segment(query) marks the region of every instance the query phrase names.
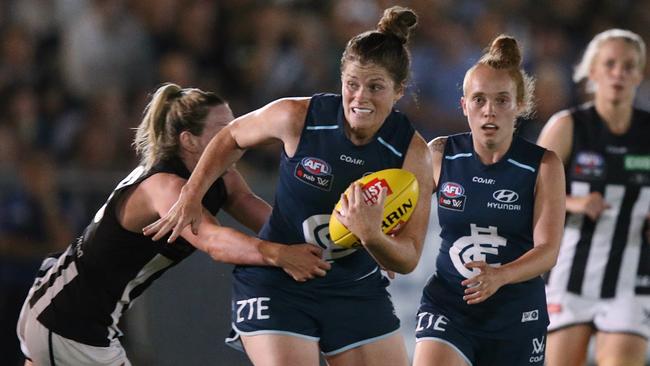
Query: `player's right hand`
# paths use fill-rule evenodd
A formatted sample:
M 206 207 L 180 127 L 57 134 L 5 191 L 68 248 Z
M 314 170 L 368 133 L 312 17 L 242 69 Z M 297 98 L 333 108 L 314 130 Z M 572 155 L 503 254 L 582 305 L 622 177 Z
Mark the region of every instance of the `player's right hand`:
M 299 282 L 303 282 L 315 278 L 316 276 L 323 277 L 327 274 L 327 270 L 331 268 L 330 264 L 322 259 L 322 249 L 313 244 L 306 244 L 281 245 L 275 264 L 282 269 L 295 280 Z
M 148 236 L 153 235 L 152 240 L 156 241 L 161 239 L 168 233 L 172 231 L 167 241 L 169 243 L 173 242 L 179 237 L 186 226 L 191 225 L 191 230 L 194 235 L 198 235 L 199 225 L 201 221 L 202 209 L 201 200 L 188 196 L 182 189 L 178 199 L 166 214 L 158 220 L 151 224 L 143 228 L 143 234 Z
M 591 192 L 589 195 L 579 198 L 583 213 L 587 216 L 593 221 L 597 220 L 604 210 L 610 208 L 610 205 L 605 202 L 601 193 L 597 192 Z

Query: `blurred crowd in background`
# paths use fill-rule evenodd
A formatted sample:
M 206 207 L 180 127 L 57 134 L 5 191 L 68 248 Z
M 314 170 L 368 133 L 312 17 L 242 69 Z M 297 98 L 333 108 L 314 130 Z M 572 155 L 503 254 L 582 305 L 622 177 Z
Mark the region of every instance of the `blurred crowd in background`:
M 316 92 L 340 92 L 339 61 L 347 39 L 363 31 L 373 29 L 384 8 L 396 4 L 412 7 L 419 16 L 419 25 L 410 44 L 413 59 L 412 78 L 406 95 L 399 104 L 426 139 L 468 129 L 459 107 L 463 75 L 495 35 L 508 32 L 522 42 L 526 70 L 537 78 L 537 112 L 534 118 L 521 122 L 521 134 L 534 140 L 546 120 L 556 111 L 581 101 L 586 97 L 571 81 L 572 68 L 589 40 L 598 32 L 613 27 L 631 29 L 650 43 L 650 1 L 626 0 L 420 0 L 404 1 L 356 0 L 2 0 L 0 4 L 0 345 L 3 359 L 15 350 L 15 319 L 42 255 L 65 248 L 83 229 L 121 177 L 137 163 L 131 144 L 135 127 L 139 123 L 150 92 L 165 81 L 217 92 L 229 101 L 236 115 L 245 113 L 283 96 L 308 96 Z M 279 146 L 249 152 L 239 166 L 245 175 L 274 174 L 279 156 Z M 650 62 L 637 96 L 638 106 L 650 110 Z

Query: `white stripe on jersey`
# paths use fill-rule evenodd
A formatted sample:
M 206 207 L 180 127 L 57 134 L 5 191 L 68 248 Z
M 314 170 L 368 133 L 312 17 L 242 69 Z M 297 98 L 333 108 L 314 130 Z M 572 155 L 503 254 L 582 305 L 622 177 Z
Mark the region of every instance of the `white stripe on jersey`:
M 634 295 L 635 291 L 636 279 L 639 261 L 643 233 L 642 228 L 645 222 L 647 213 L 650 206 L 650 187 L 642 187 L 639 193 L 639 196 L 632 210 L 628 234 L 628 244 L 624 251 L 621 266 L 621 270 L 617 284 L 617 295 Z
M 60 275 L 54 280 L 54 282 L 38 300 L 32 307 L 33 311 L 40 315 L 44 309 L 48 307 L 59 292 L 79 274 L 76 266 L 76 262 L 72 261 L 68 266 L 68 267 L 62 270 Z M 59 256 L 57 263 L 50 268 L 40 281 L 41 286 L 33 286 L 30 290 L 28 297 L 30 301 L 34 292 L 38 291 L 43 286 L 47 286 L 52 276 L 61 268 L 68 257 L 75 254 L 73 253 L 74 249 L 72 245 L 64 254 Z
M 551 271 L 549 282 L 549 287 L 555 289 L 561 289 L 563 290 L 567 288 L 573 260 L 575 255 L 576 247 L 581 235 L 581 230 L 584 220 L 584 215 L 571 213 L 567 218 L 567 222 L 561 244 L 560 253 L 556 265 Z M 571 187 L 572 195 L 579 196 L 585 196 L 589 194 L 590 184 L 583 182 L 572 182 Z
M 621 207 L 625 193 L 625 186 L 621 185 L 612 185 L 608 184 L 605 188 L 603 200 L 612 207 L 603 211 L 600 216 L 594 229 L 590 250 L 586 265 L 584 280 L 582 286 L 582 294 L 589 298 L 600 298 L 603 281 L 607 264 L 612 246 L 612 241 Z
M 120 299 L 116 304 L 115 310 L 111 313 L 112 323 L 109 327 L 109 339 L 113 339 L 116 335 L 121 337 L 122 333 L 117 326 L 124 309 L 131 301 L 130 295 L 132 290 L 146 281 L 153 275 L 173 264 L 172 260 L 159 254 L 158 254 L 145 265 L 143 267 L 135 277 L 135 278 L 128 282 L 125 287 Z

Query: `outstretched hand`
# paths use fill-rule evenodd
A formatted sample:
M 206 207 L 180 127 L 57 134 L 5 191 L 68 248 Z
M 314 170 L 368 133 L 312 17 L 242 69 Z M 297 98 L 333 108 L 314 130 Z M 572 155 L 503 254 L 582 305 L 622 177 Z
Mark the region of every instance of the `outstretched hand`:
M 505 284 L 505 280 L 501 274 L 499 267 L 493 267 L 483 261 L 474 261 L 465 264 L 465 268 L 472 269 L 477 268 L 481 271 L 479 274 L 469 279 L 462 281 L 461 285 L 467 287 L 463 299 L 469 304 L 475 304 L 483 302 L 493 295 L 501 287 Z
M 293 245 L 282 245 L 277 259 L 275 264 L 280 267 L 297 282 L 304 282 L 317 276 L 323 277 L 332 266 L 321 258 L 322 253 L 322 249 L 312 244 L 295 244 Z
M 151 224 L 143 228 L 143 234 L 149 236 L 153 235 L 152 240 L 157 241 L 164 237 L 167 233 L 172 232 L 167 241 L 169 243 L 173 242 L 179 237 L 186 226 L 191 225 L 191 230 L 194 235 L 198 235 L 198 229 L 201 221 L 202 207 L 200 200 L 196 200 L 188 197 L 182 191 L 178 199 L 166 214 L 158 220 Z

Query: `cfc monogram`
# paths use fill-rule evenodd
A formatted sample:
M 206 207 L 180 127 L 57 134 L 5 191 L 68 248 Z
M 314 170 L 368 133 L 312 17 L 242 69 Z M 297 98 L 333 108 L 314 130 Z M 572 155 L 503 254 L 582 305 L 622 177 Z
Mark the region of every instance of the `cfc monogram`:
M 471 270 L 465 267 L 466 263 L 474 261 L 486 261 L 486 253 L 497 257 L 499 253 L 499 247 L 505 247 L 508 241 L 503 237 L 499 236 L 495 226 L 490 226 L 486 228 L 477 226 L 476 224 L 470 224 L 470 229 L 471 235 L 461 237 L 455 241 L 449 251 L 450 257 L 457 271 L 467 279 L 479 274 L 480 270 L 475 268 Z M 489 265 L 497 267 L 500 263 L 492 263 Z

